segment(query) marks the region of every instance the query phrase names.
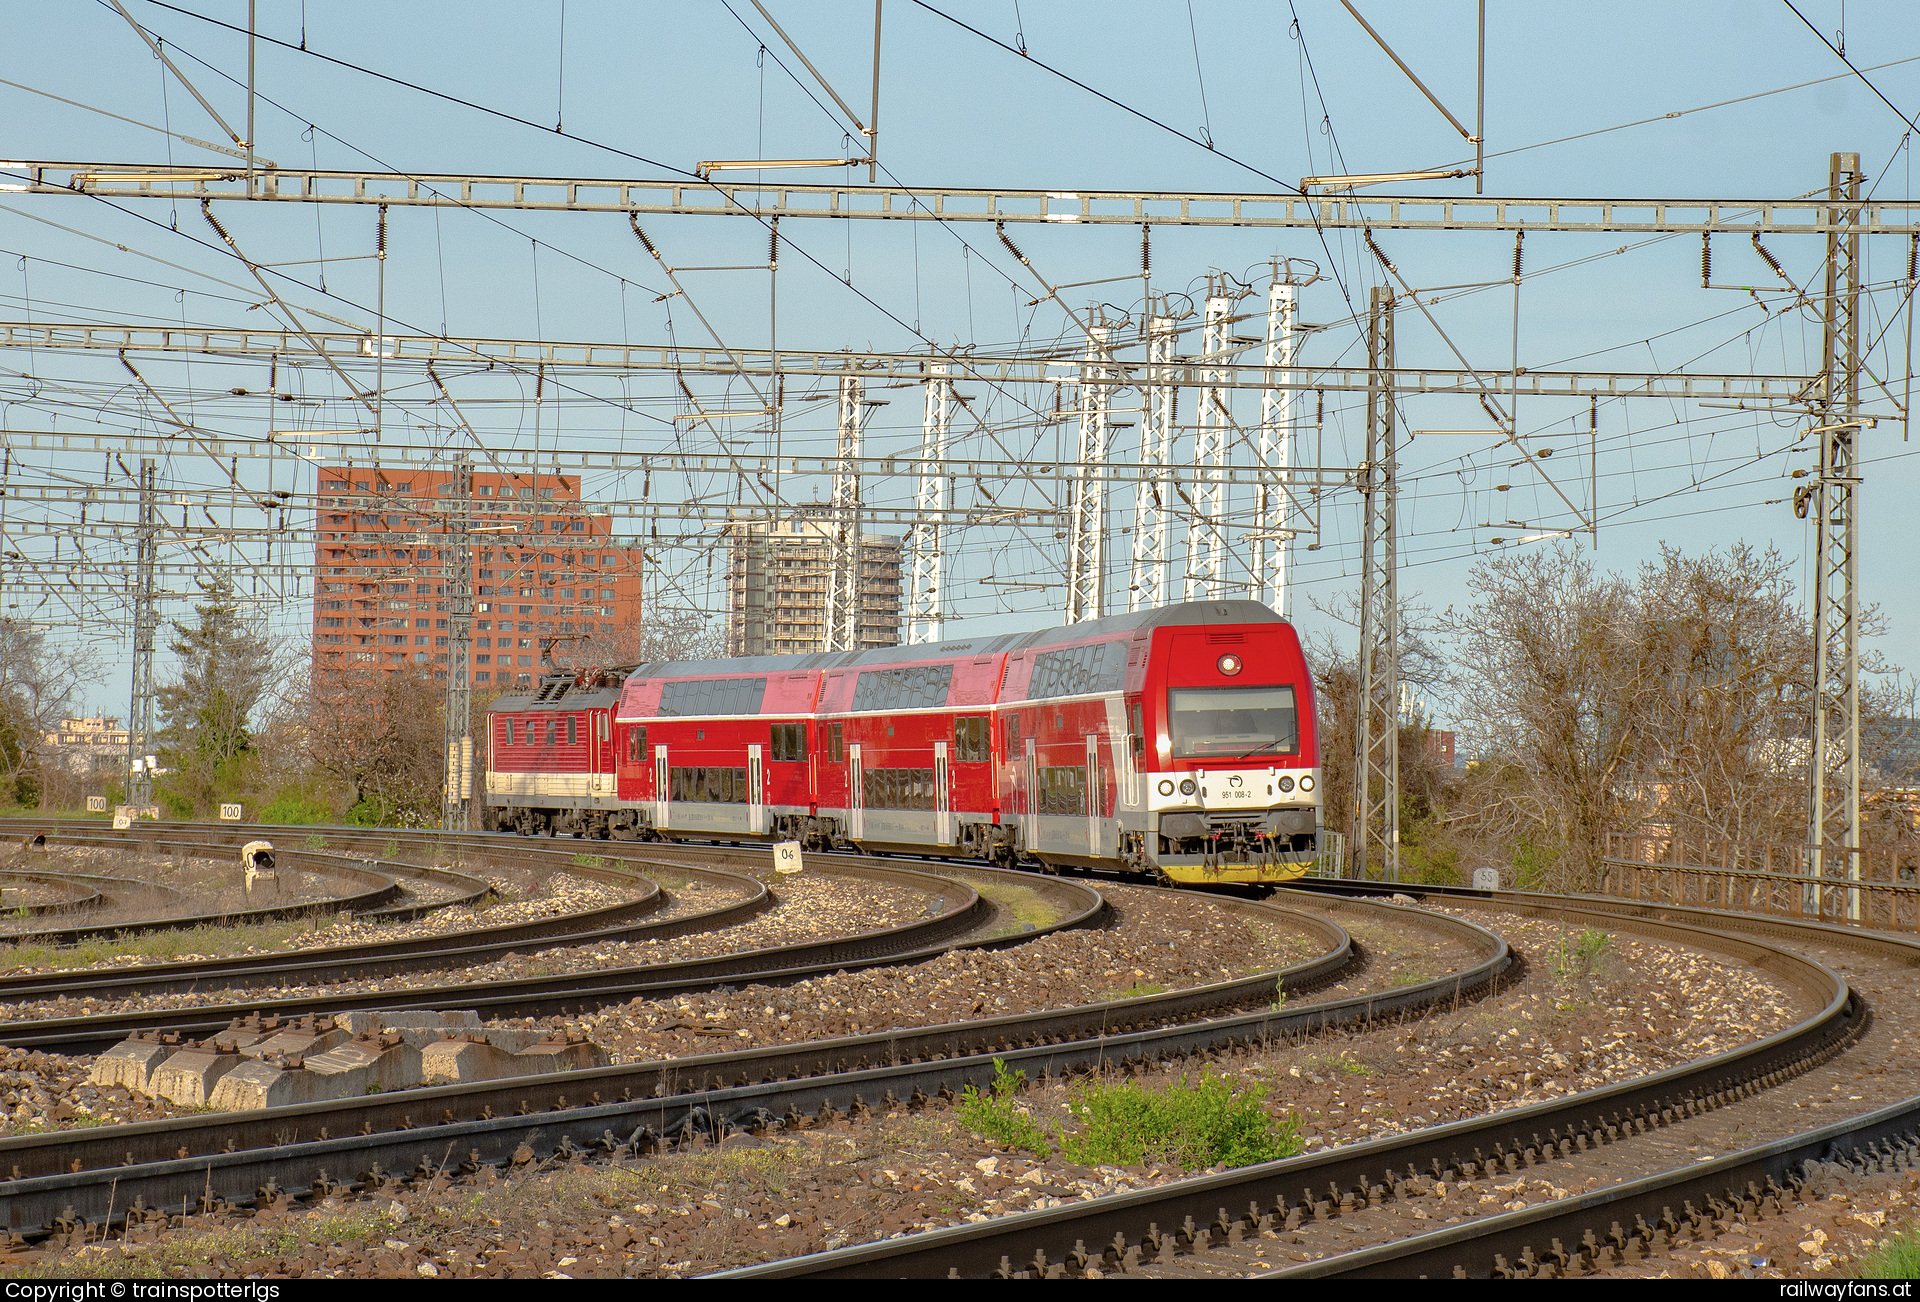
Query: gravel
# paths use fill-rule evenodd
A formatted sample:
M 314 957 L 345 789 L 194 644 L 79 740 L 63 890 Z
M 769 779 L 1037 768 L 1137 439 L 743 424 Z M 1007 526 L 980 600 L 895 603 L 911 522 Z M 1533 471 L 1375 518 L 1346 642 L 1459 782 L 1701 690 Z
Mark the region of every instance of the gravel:
M 616 1062 L 650 1061 L 739 1047 L 828 1039 L 899 1027 L 923 1026 L 1067 1007 L 1219 981 L 1292 964 L 1319 952 L 1318 944 L 1282 921 L 1255 924 L 1201 896 L 1102 885 L 1117 918 L 1112 927 L 1052 933 L 1012 948 L 952 950 L 916 966 L 838 973 L 785 986 L 750 985 L 735 991 L 689 995 L 664 1003 L 642 1000 L 563 1024 L 608 1047 Z

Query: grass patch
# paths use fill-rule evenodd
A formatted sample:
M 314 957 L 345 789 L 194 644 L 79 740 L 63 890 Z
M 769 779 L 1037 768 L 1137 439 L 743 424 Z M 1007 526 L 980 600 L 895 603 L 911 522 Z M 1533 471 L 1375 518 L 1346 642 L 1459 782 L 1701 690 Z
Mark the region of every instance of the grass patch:
M 580 866 L 597 868 L 608 867 L 608 862 L 603 856 L 584 853 L 575 853 L 572 857 L 572 863 Z
M 1164 984 L 1144 983 L 1137 983 L 1127 989 L 1116 992 L 1113 997 L 1121 999 L 1142 997 L 1160 994 L 1165 992 L 1170 988 Z
M 1084 1165 L 1140 1166 L 1149 1161 L 1169 1162 L 1189 1171 L 1221 1165 L 1237 1167 L 1296 1155 L 1303 1150 L 1297 1114 L 1275 1119 L 1264 1110 L 1265 1088 L 1254 1084 L 1236 1089 L 1225 1079 L 1204 1071 L 1197 1081 L 1184 1074 L 1164 1089 L 1152 1090 L 1136 1081 L 1090 1083 L 1073 1090 L 1065 1106 L 1073 1128 L 1044 1125 L 1014 1099 L 1025 1079 L 1024 1072 L 1008 1072 L 1003 1061 L 995 1059 L 996 1074 L 986 1092 L 970 1086 L 964 1091 L 956 1113 L 969 1129 L 1006 1147 L 1048 1157 L 1057 1149 L 1067 1160 Z
M 1611 938 L 1609 934 L 1594 928 L 1586 928 L 1574 937 L 1564 938 L 1549 953 L 1549 964 L 1555 976 L 1562 981 L 1591 976 L 1611 948 Z
M 1037 891 L 1028 887 L 989 880 L 969 880 L 968 884 L 972 885 L 981 896 L 999 905 L 1009 913 L 1017 923 L 1037 929 L 1054 923 L 1059 920 L 1060 915 L 1056 907 Z
M 1377 1069 L 1364 1063 L 1359 1062 L 1344 1057 L 1319 1057 L 1308 1059 L 1309 1063 L 1329 1075 L 1342 1074 L 1351 1076 L 1368 1077 L 1379 1074 Z
M 108 965 L 118 956 L 127 955 L 166 961 L 178 960 L 190 955 L 223 956 L 241 953 L 251 948 L 267 951 L 285 949 L 294 938 L 318 930 L 326 924 L 314 919 L 293 919 L 246 925 L 226 926 L 204 925 L 186 929 L 162 930 L 138 935 L 96 939 L 69 946 L 0 944 L 0 973 L 19 968 L 67 969 Z
M 1859 1261 L 1859 1277 L 1866 1279 L 1912 1279 L 1920 1276 L 1920 1237 L 1910 1225 Z

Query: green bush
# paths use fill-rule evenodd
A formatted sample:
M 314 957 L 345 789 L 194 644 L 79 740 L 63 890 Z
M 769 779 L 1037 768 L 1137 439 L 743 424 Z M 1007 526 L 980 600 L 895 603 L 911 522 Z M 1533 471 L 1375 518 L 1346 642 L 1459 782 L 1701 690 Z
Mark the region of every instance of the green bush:
M 1170 1161 L 1189 1171 L 1219 1165 L 1236 1167 L 1293 1156 L 1302 1150 L 1297 1116 L 1276 1120 L 1264 1111 L 1265 1087 L 1249 1086 L 1236 1093 L 1226 1080 L 1206 1072 L 1195 1082 L 1184 1075 L 1163 1091 L 1150 1091 L 1135 1081 L 1090 1086 L 1077 1090 L 1067 1109 L 1081 1123 L 1080 1133 L 1060 1138 L 1062 1155 L 1080 1164 L 1134 1166 L 1151 1159 Z
M 1135 1081 L 1090 1084 L 1075 1091 L 1066 1106 L 1079 1128 L 1071 1133 L 1041 1124 L 1013 1101 L 1025 1073 L 1008 1073 L 1002 1060 L 995 1059 L 995 1079 L 985 1092 L 969 1085 L 956 1108 L 961 1121 L 976 1133 L 1005 1147 L 1048 1157 L 1056 1147 L 1067 1160 L 1086 1165 L 1138 1166 L 1150 1161 L 1170 1162 L 1190 1171 L 1222 1164 L 1237 1167 L 1296 1155 L 1303 1150 L 1297 1114 L 1276 1120 L 1264 1110 L 1265 1087 L 1247 1086 L 1236 1092 L 1226 1080 L 1205 1072 L 1196 1082 L 1183 1075 L 1165 1090 L 1151 1091 Z
M 1550 953 L 1550 966 L 1556 977 L 1563 981 L 1592 974 L 1601 959 L 1611 947 L 1611 938 L 1609 934 L 1594 928 L 1586 928 L 1576 937 L 1563 939 Z
M 1051 1155 L 1052 1147 L 1047 1132 L 1012 1100 L 1025 1078 L 1025 1072 L 1007 1073 L 1003 1060 L 995 1058 L 995 1077 L 985 1094 L 972 1085 L 966 1086 L 956 1107 L 959 1118 L 970 1130 L 1007 1148 L 1029 1151 L 1043 1158 Z
M 299 791 L 282 792 L 258 811 L 258 821 L 264 824 L 315 825 L 332 821 L 332 810 L 328 803 L 318 798 Z

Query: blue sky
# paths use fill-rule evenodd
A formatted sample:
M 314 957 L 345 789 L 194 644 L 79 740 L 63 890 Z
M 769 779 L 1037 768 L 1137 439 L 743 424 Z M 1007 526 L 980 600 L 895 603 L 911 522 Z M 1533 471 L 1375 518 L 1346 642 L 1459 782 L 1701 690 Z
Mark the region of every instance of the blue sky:
M 1271 177 L 1436 167 L 1472 152 L 1337 3 L 1229 4 L 946 3 L 936 8 L 1217 149 L 1213 153 L 1111 106 L 916 4 L 887 0 L 881 66 L 880 159 L 903 185 L 1272 190 Z M 308 4 L 262 0 L 261 31 L 314 53 L 261 45 L 258 151 L 286 165 L 645 178 L 711 158 L 841 156 L 845 130 L 752 4 Z M 1847 72 L 1786 4 L 1488 4 L 1487 192 L 1502 195 L 1766 198 L 1823 188 L 1830 150 L 1858 150 L 1879 198 L 1912 194 L 1902 119 L 1855 79 L 1831 81 L 1701 112 L 1682 111 Z M 566 339 L 703 341 L 683 298 L 657 302 L 659 271 L 616 215 L 394 211 L 385 295 L 391 318 L 429 332 Z M 1806 526 L 1791 513 L 1794 429 L 1751 415 L 1662 402 L 1602 405 L 1589 467 L 1585 404 L 1522 403 L 1520 419 L 1567 485 L 1597 476 L 1600 564 L 1630 569 L 1670 543 L 1692 550 L 1740 539 L 1802 557 Z M 1531 275 L 1518 296 L 1520 365 L 1801 371 L 1818 358 L 1819 330 L 1800 313 L 1768 314 L 1741 293 L 1699 288 L 1698 239 L 1534 235 L 1525 251 Z M 991 227 L 789 221 L 780 276 L 780 339 L 785 346 L 915 348 L 925 344 L 1032 345 L 1070 336 L 1073 326 L 994 239 Z M 195 208 L 12 195 L 0 198 L 0 286 L 8 318 L 261 325 L 246 271 L 214 248 Z M 1481 441 L 1430 437 L 1403 452 L 1405 586 L 1437 609 L 1464 600 L 1466 577 L 1506 518 L 1553 528 L 1569 524 L 1548 487 Z M 210 141 L 220 131 L 106 4 L 38 7 L 12 30 L 0 78 Z M 1271 257 L 1311 258 L 1329 275 L 1303 292 L 1303 319 L 1336 324 L 1308 344 L 1309 360 L 1352 355 L 1349 309 L 1382 274 L 1359 241 L 1297 232 L 1155 230 L 1154 290 L 1187 290 L 1216 267 L 1254 280 Z M 287 269 L 289 300 L 365 324 L 374 300 L 372 209 L 225 204 L 221 217 L 256 261 L 329 259 Z M 1881 649 L 1895 662 L 1920 667 L 1905 508 L 1920 480 L 1896 422 L 1865 434 L 1863 588 L 1889 621 Z M 205 162 L 204 149 L 3 85 L 12 158 Z M 955 543 L 953 587 L 970 631 L 1054 623 L 1058 590 L 1004 594 L 983 577 L 1059 582 L 1051 543 L 975 532 Z M 1359 9 L 1459 118 L 1473 114 L 1473 5 L 1370 2 Z M 543 439 L 630 449 L 669 447 L 668 393 L 656 380 L 582 383 L 577 402 L 543 412 Z M 872 5 L 769 1 L 768 8 L 859 114 L 869 106 Z M 48 392 L 71 391 L 60 429 L 85 421 L 87 403 L 133 411 L 110 361 L 0 357 L 9 428 L 45 427 Z M 244 41 L 229 30 L 144 0 L 125 0 L 231 124 L 243 122 Z M 1501 280 L 1510 272 L 1510 235 L 1379 233 L 1377 239 L 1416 287 Z M 1056 284 L 1139 272 L 1135 229 L 1014 229 L 1037 272 Z M 1350 497 L 1325 509 L 1320 550 L 1300 557 L 1294 592 L 1303 627 L 1325 626 L 1312 607 L 1354 587 L 1357 512 Z M 1442 295 L 1434 317 L 1477 365 L 1508 363 L 1514 295 L 1504 286 Z M 765 232 L 748 222 L 670 217 L 647 229 L 676 266 L 762 262 Z M 694 303 L 730 342 L 764 345 L 769 317 L 764 273 L 688 274 Z M 1920 56 L 1920 26 L 1910 5 L 1854 1 L 1843 10 L 1847 55 L 1861 67 Z M 1893 322 L 1908 250 L 1891 238 L 1868 249 L 1880 375 L 1905 374 L 1904 325 Z M 473 379 L 470 416 L 504 447 L 536 436 L 525 382 Z M 1021 426 L 1022 395 L 986 395 L 1007 444 L 1035 460 L 1057 459 L 1058 427 Z M 869 447 L 907 450 L 919 440 L 919 397 L 909 392 L 876 412 Z M 260 387 L 243 366 L 142 364 L 164 387 Z M 797 395 L 787 421 L 789 451 L 830 442 L 831 404 Z M 583 137 L 575 141 L 326 63 L 319 53 Z M 1354 409 L 1330 402 L 1325 460 L 1350 465 L 1363 428 Z M 1406 403 L 1408 428 L 1455 428 L 1478 423 L 1462 399 Z M 1403 362 L 1444 364 L 1450 356 L 1429 327 L 1405 312 L 1398 337 Z M 1920 61 L 1868 74 L 1895 106 L 1920 114 Z M 681 600 L 712 603 L 711 564 L 691 548 L 672 563 Z M 258 433 L 258 406 L 205 400 L 193 412 L 207 427 Z M 1797 282 L 1817 274 L 1820 241 L 1783 236 L 1767 242 Z M 1716 242 L 1716 280 L 1770 277 L 1740 240 Z M 223 482 L 204 461 L 182 456 L 164 471 L 181 489 Z M 1079 292 L 1137 313 L 1138 282 Z M 1795 2 L 1837 44 L 1842 6 Z M 182 6 L 220 22 L 245 24 L 244 2 Z M 269 611 L 281 629 L 304 627 L 307 609 L 296 601 Z M 606 475 L 588 492 L 633 495 L 628 476 Z M 1471 190 L 1457 181 L 1388 189 L 1440 194 Z M 95 694 L 117 710 L 123 666 Z M 409 390 L 398 407 L 431 424 L 429 409 Z

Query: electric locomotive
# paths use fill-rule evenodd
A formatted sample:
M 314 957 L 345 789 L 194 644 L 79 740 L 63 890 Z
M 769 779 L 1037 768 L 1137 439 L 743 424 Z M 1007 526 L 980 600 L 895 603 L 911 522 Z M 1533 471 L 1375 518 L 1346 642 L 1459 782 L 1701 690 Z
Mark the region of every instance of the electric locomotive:
M 613 822 L 623 821 L 615 790 L 612 717 L 619 698 L 623 671 L 588 669 L 545 673 L 533 690 L 501 695 L 490 704 L 487 721 L 485 789 L 482 824 L 487 830 L 511 829 L 526 834 L 608 835 Z
M 1042 869 L 1123 868 L 1173 882 L 1278 881 L 1302 875 L 1313 860 L 1319 832 L 1320 787 L 1312 686 L 1293 626 L 1257 601 L 1192 602 L 1041 631 L 872 650 L 639 665 L 627 678 L 611 716 L 611 793 L 568 804 L 557 785 L 538 807 L 524 802 L 540 780 L 496 767 L 505 735 L 497 718 L 490 733 L 488 802 L 520 811 L 503 821 L 522 830 L 655 838 L 801 841 L 814 847 L 961 857 Z M 538 715 L 542 702 L 501 697 L 494 714 Z

